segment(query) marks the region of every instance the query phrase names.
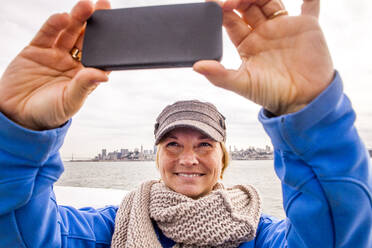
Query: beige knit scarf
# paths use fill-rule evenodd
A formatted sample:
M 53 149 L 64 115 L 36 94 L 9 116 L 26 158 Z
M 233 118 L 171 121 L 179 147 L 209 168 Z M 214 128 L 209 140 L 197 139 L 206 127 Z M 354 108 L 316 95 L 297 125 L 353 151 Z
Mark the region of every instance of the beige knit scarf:
M 146 247 L 157 248 L 162 248 L 153 227 L 152 220 L 154 220 L 165 235 L 177 243 L 174 247 L 214 247 L 227 248 L 238 247 L 240 243 L 252 240 L 255 236 L 261 212 L 261 202 L 257 191 L 251 186 L 238 185 L 228 189 L 224 188 L 222 184 L 218 183 L 210 194 L 195 200 L 173 191 L 159 181 L 150 181 L 143 184 L 136 190 L 126 195 L 117 213 L 115 221 L 115 230 L 113 235 L 111 247 L 116 248 L 142 248 Z

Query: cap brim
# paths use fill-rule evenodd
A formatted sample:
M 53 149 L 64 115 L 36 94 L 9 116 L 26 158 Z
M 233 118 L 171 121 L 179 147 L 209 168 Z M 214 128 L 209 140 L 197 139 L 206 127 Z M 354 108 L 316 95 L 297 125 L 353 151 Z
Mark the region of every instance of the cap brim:
M 223 137 L 217 130 L 210 126 L 202 122 L 201 122 L 194 120 L 180 120 L 178 121 L 172 122 L 172 123 L 164 127 L 159 131 L 155 141 L 155 145 L 159 144 L 160 140 L 161 141 L 165 134 L 177 128 L 186 127 L 194 129 L 201 132 L 202 134 L 206 135 L 214 140 L 218 142 L 222 142 L 223 141 Z

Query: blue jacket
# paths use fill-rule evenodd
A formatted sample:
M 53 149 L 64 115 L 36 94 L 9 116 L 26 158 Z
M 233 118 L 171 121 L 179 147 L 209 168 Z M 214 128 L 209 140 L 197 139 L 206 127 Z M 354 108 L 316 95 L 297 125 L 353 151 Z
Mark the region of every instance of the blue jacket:
M 283 203 L 287 218 L 280 221 L 266 215 L 261 216 L 256 238 L 250 242 L 244 243 L 239 247 L 273 247 L 304 247 L 317 248 L 328 247 L 359 247 L 368 248 L 372 247 L 372 208 L 371 204 L 372 180 L 372 173 L 369 156 L 354 126 L 355 114 L 348 99 L 344 94 L 340 77 L 337 72 L 334 81 L 326 90 L 304 109 L 297 113 L 271 118 L 262 110 L 258 116 L 274 145 L 275 159 L 275 170 L 282 183 Z M 58 205 L 53 190 L 53 183 L 57 181 L 63 171 L 63 166 L 58 152 L 71 122 L 58 129 L 37 132 L 25 129 L 12 122 L 0 113 L 0 247 L 12 248 L 23 247 L 109 247 L 114 228 L 114 223 L 117 207 L 111 206 L 100 209 L 86 208 L 77 210 L 71 207 Z M 173 241 L 169 240 L 158 229 L 157 233 L 164 247 L 169 247 Z

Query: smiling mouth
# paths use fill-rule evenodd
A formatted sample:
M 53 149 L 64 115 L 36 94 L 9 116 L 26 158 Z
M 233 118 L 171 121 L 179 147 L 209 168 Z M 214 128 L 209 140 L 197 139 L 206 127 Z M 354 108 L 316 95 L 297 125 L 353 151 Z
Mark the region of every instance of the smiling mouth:
M 174 173 L 178 176 L 185 177 L 189 178 L 200 177 L 206 174 L 192 173 Z

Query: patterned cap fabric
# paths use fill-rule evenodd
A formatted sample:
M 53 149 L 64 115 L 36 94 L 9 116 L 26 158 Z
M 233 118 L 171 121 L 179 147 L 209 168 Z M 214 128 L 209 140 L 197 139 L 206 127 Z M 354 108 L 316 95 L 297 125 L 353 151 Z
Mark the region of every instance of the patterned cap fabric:
M 179 101 L 171 105 L 169 105 L 161 112 L 156 121 L 154 132 L 155 136 L 155 145 L 159 144 L 164 135 L 176 128 L 183 127 L 189 127 L 197 130 L 218 142 L 226 142 L 226 133 L 225 118 L 217 109 L 213 104 L 206 102 L 201 102 L 197 100 L 190 100 L 186 101 Z

